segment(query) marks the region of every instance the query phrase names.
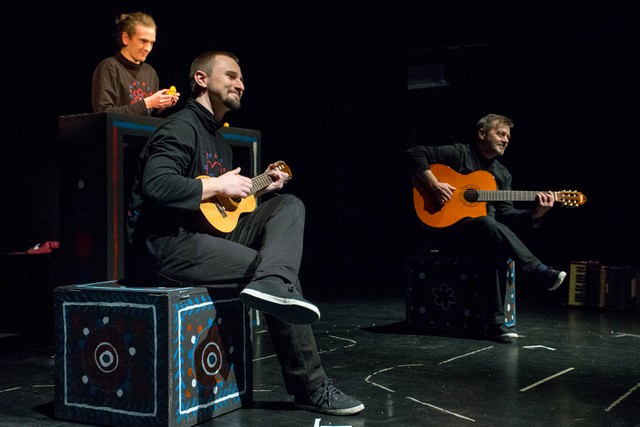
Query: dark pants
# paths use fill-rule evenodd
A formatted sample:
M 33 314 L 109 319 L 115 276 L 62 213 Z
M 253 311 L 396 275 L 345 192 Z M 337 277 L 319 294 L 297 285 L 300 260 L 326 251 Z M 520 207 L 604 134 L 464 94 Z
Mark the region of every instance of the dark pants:
M 449 227 L 442 229 L 438 229 L 426 227 L 426 237 L 431 247 L 441 248 L 446 251 L 461 255 L 472 256 L 479 259 L 486 265 L 499 271 L 504 270 L 506 261 L 510 258 L 515 261 L 523 271 L 532 272 L 541 263 L 509 227 L 497 221 L 492 217 L 484 216 L 482 217 L 464 219 Z M 487 322 L 493 324 L 504 323 L 503 300 L 504 291 L 503 286 L 502 274 L 491 275 L 495 280 L 487 279 Z
M 153 270 L 170 284 L 214 287 L 232 283 L 244 283 L 267 276 L 278 276 L 288 283 L 293 283 L 302 294 L 298 276 L 302 254 L 305 217 L 305 207 L 299 199 L 291 195 L 280 195 L 258 205 L 255 211 L 245 215 L 240 219 L 236 228 L 224 238 L 180 229 L 178 235 L 153 239 L 147 242 L 147 248 L 156 261 Z M 285 323 L 273 316 L 265 315 L 268 330 L 279 360 L 288 393 L 295 395 L 304 395 L 313 391 L 327 378 L 322 367 L 312 329 L 309 325 L 293 325 Z

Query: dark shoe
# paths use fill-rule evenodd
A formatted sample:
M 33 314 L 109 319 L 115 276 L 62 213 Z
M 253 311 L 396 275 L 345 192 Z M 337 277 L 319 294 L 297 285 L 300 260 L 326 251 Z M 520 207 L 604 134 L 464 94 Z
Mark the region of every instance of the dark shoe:
M 293 284 L 285 284 L 281 278 L 271 276 L 249 283 L 241 292 L 239 297 L 242 302 L 249 307 L 277 317 L 286 322 L 292 324 L 311 324 L 317 322 L 320 318 L 320 311 L 315 305 L 305 300 L 298 292 Z
M 541 265 L 534 271 L 534 275 L 538 281 L 548 288 L 549 291 L 553 291 L 557 289 L 562 283 L 566 276 L 566 272 L 558 270 L 554 270 L 553 268 L 543 265 Z
M 519 338 L 515 328 L 509 328 L 502 324 L 492 324 L 487 326 L 486 337 L 490 339 L 495 340 L 501 342 L 511 342 L 513 338 Z
M 304 398 L 300 398 L 296 397 L 295 404 L 297 408 L 319 413 L 333 415 L 351 415 L 356 414 L 364 410 L 364 404 L 356 399 L 352 398 L 333 386 L 331 379 L 326 379 L 311 395 Z

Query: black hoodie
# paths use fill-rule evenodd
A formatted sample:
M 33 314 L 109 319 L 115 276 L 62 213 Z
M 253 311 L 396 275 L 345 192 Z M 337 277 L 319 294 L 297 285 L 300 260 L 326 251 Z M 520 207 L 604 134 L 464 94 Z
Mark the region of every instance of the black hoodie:
M 232 169 L 232 149 L 219 130 L 221 126 L 210 111 L 194 100 L 189 99 L 184 109 L 170 116 L 154 133 L 146 144 L 138 160 L 138 169 L 133 185 L 129 206 L 127 226 L 129 241 L 135 246 L 154 236 L 158 237 L 174 235 L 199 212 L 202 192 L 202 183 L 194 178 L 204 175 L 216 177 Z

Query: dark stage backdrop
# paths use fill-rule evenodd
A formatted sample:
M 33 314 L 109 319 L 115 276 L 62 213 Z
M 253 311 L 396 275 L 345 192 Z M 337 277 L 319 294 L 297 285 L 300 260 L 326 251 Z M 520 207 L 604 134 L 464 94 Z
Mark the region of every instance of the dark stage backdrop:
M 72 166 L 58 156 L 57 116 L 90 112 L 91 75 L 97 62 L 117 51 L 111 37 L 113 18 L 121 11 L 143 10 L 152 14 L 158 23 L 158 41 L 148 60 L 159 72 L 162 87 L 176 85 L 186 100 L 188 68 L 192 59 L 203 50 L 228 50 L 239 54 L 246 84 L 242 110 L 226 118 L 233 126 L 262 130 L 262 162 L 283 158 L 295 172 L 295 178 L 286 189 L 306 202 L 308 218 L 302 279 L 310 294 L 382 289 L 401 294 L 404 283 L 404 259 L 417 249 L 413 238 L 418 223 L 412 211 L 410 181 L 401 153 L 412 144 L 466 141 L 473 137 L 475 121 L 489 111 L 510 115 L 517 124 L 504 162 L 515 176 L 514 186 L 523 189 L 578 189 L 590 198 L 586 205 L 573 211 L 553 209 L 543 233 L 524 236 L 548 263 L 563 265 L 574 259 L 599 259 L 608 263 L 638 264 L 636 144 L 639 90 L 637 6 L 635 1 L 512 2 L 412 1 L 363 1 L 281 2 L 257 1 L 162 2 L 4 2 L 3 45 L 6 51 L 3 62 L 2 169 L 2 252 L 21 250 L 41 241 L 59 239 L 59 169 Z M 418 64 L 440 64 L 445 86 L 407 91 L 407 67 Z

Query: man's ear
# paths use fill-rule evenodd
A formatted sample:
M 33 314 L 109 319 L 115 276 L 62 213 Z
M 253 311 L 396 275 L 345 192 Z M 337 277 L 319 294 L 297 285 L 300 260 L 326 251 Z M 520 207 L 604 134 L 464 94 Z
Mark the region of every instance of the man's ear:
M 206 88 L 207 84 L 208 75 L 204 72 L 201 70 L 197 70 L 194 74 L 194 80 L 197 85 L 201 88 Z
M 127 32 L 125 31 L 124 30 L 121 34 L 121 40 L 123 45 L 126 46 L 129 44 L 130 40 L 130 38 Z
M 478 131 L 478 139 L 483 140 L 485 139 L 486 135 L 486 130 L 484 128 L 480 128 Z

